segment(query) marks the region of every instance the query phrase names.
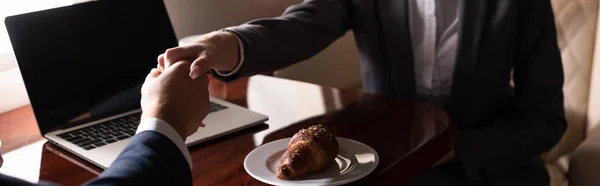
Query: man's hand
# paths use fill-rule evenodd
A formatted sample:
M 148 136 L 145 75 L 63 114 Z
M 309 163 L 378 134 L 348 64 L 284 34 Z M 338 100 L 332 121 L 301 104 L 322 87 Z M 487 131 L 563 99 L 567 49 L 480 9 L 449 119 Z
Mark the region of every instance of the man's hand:
M 208 80 L 205 75 L 193 80 L 189 77 L 190 67 L 190 63 L 186 62 L 178 62 L 173 64 L 161 73 L 157 69 L 153 69 L 148 75 L 142 87 L 142 91 L 141 106 L 143 111 L 142 118 L 148 118 L 152 117 L 162 119 L 171 125 L 181 136 L 184 139 L 197 131 L 199 127 L 203 127 L 202 121 L 206 116 L 210 109 L 208 94 Z
M 232 33 L 220 31 L 216 31 L 204 35 L 198 40 L 190 44 L 173 48 L 167 49 L 166 52 L 158 57 L 158 70 L 162 72 L 167 69 L 175 63 L 182 60 L 193 61 L 189 75 L 193 80 L 205 74 L 208 70 L 213 69 L 221 71 L 232 71 L 239 64 L 239 47 L 237 39 Z

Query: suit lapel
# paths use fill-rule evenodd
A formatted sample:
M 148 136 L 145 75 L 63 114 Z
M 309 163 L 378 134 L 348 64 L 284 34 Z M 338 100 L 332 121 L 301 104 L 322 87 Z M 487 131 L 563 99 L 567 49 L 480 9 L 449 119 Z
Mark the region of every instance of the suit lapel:
M 416 93 L 415 82 L 414 62 L 412 52 L 409 23 L 408 4 L 408 0 L 378 0 L 376 6 L 378 7 L 381 27 L 381 33 L 383 37 L 384 47 L 387 53 L 387 61 L 391 67 L 391 71 L 395 86 L 396 94 L 399 97 L 410 98 L 414 98 Z
M 482 33 L 484 24 L 487 19 L 486 14 L 487 10 L 487 0 L 460 0 L 458 13 L 460 25 L 457 47 L 456 63 L 453 78 L 453 84 L 451 93 L 450 108 L 452 110 L 456 110 L 461 102 L 467 97 L 466 94 L 468 92 L 469 83 L 470 76 L 474 73 L 479 59 L 480 49 L 480 45 L 482 38 Z

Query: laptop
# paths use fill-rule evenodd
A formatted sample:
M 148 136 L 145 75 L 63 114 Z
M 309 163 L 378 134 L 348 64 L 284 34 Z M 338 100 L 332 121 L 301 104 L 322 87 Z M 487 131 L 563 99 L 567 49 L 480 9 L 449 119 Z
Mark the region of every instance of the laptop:
M 159 0 L 139 1 L 109 0 L 101 0 L 8 17 L 5 22 L 14 51 L 40 131 L 48 141 L 102 168 L 109 167 L 133 136 L 140 121 L 140 88 L 151 68 L 155 68 L 157 64 L 157 56 L 167 49 L 179 45 L 163 2 Z M 187 146 L 193 145 L 267 121 L 267 116 L 254 112 L 222 100 L 210 97 L 211 111 L 204 121 L 206 125 L 184 141 Z

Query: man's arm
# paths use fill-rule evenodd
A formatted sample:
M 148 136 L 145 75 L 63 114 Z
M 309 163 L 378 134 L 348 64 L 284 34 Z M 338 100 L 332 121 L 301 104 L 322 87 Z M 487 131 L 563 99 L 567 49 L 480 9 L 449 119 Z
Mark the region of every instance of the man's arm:
M 162 120 L 157 118 L 147 118 L 142 120 L 137 130 L 130 143 L 117 158 L 113 163 L 110 168 L 106 170 L 96 179 L 87 183 L 86 185 L 105 185 L 109 184 L 130 185 L 191 185 L 191 172 L 192 164 L 190 154 L 182 138 L 169 124 Z
M 351 0 L 306 0 L 302 3 L 289 7 L 280 17 L 255 20 L 245 24 L 206 34 L 199 39 L 188 44 L 168 49 L 158 57 L 158 70 L 163 71 L 177 61 L 184 60 L 192 61 L 190 76 L 194 79 L 205 74 L 205 72 L 210 70 L 214 77 L 223 81 L 231 81 L 241 77 L 276 70 L 308 58 L 316 54 L 344 34 L 351 27 L 352 13 Z
M 281 17 L 255 20 L 239 26 L 231 27 L 224 29 L 235 34 L 241 43 L 240 54 L 244 54 L 243 59 L 243 66 L 240 67 L 238 73 L 232 74 L 228 76 L 221 76 L 212 69 L 212 74 L 219 79 L 225 81 L 230 81 L 239 77 L 248 76 L 262 72 L 273 71 L 279 69 L 308 58 L 316 54 L 325 48 L 338 38 L 344 35 L 347 30 L 351 27 L 351 12 L 350 1 L 342 0 L 308 0 L 303 3 L 289 7 Z
M 84 185 L 192 185 L 191 173 L 189 165 L 184 156 L 174 143 L 167 136 L 155 131 L 145 131 L 135 135 L 132 139 L 130 143 L 112 164 L 110 168 L 106 170 L 97 178 Z
M 97 178 L 85 184 L 90 186 L 99 185 L 192 185 L 191 172 L 192 163 L 189 152 L 181 137 L 169 123 L 157 118 L 146 118 L 140 124 L 136 133 L 129 144 L 120 154 L 110 167 L 106 170 Z M 41 181 L 37 184 L 30 183 L 26 181 L 10 177 L 0 174 L 0 185 L 26 185 L 53 186 L 58 184 Z
M 141 123 L 130 143 L 117 158 L 108 169 L 103 172 L 97 179 L 91 181 L 85 185 L 192 185 L 191 172 L 192 164 L 188 149 L 184 143 L 184 139 L 197 131 L 203 124 L 201 123 L 209 111 L 208 84 L 207 78 L 203 77 L 192 80 L 189 76 L 190 63 L 179 62 L 161 73 L 157 69 L 153 69 L 147 77 L 142 89 L 141 107 L 143 111 Z
M 504 170 L 509 167 L 514 167 L 520 163 L 532 160 L 555 145 L 561 138 L 567 126 L 564 114 L 563 99 L 563 73 L 560 52 L 557 45 L 555 25 L 550 0 L 534 0 L 530 1 L 519 1 L 520 5 L 519 26 L 517 56 L 514 67 L 514 74 L 516 105 L 513 109 L 513 114 L 511 118 L 504 118 L 484 128 L 457 132 L 456 147 L 457 155 L 462 161 L 468 178 L 472 180 L 480 179 Z

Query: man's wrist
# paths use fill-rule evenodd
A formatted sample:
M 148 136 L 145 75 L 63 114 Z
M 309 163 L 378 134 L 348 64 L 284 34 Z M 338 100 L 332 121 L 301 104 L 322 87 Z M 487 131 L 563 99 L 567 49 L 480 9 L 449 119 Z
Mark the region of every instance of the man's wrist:
M 143 132 L 148 131 L 153 131 L 161 134 L 166 137 L 177 146 L 185 158 L 191 170 L 193 167 L 191 156 L 185 144 L 185 139 L 182 139 L 175 129 L 170 124 L 163 120 L 158 118 L 143 118 L 140 123 L 136 131 L 136 135 Z
M 157 118 L 162 120 L 169 124 L 179 135 L 181 138 L 185 140 L 186 136 L 187 138 L 186 131 L 180 127 L 177 126 L 184 126 L 179 124 L 182 122 L 175 118 L 177 117 L 170 117 L 173 115 L 169 114 L 169 113 L 168 109 L 153 109 L 148 111 L 143 111 L 142 115 L 141 116 L 141 120 L 143 120 L 147 118 Z
M 207 35 L 207 40 L 216 46 L 214 54 L 215 60 L 220 61 L 212 69 L 224 72 L 228 72 L 232 71 L 239 65 L 240 59 L 240 55 L 239 42 L 236 36 L 232 33 L 224 30 L 214 31 Z

